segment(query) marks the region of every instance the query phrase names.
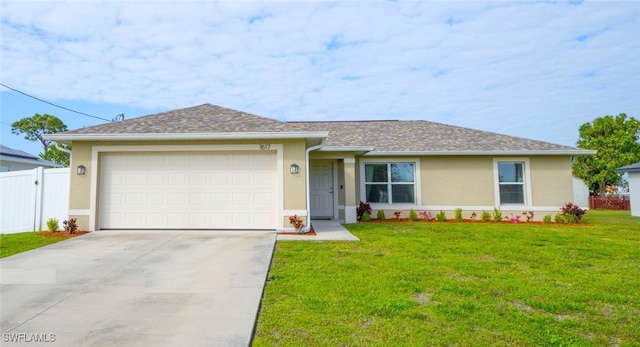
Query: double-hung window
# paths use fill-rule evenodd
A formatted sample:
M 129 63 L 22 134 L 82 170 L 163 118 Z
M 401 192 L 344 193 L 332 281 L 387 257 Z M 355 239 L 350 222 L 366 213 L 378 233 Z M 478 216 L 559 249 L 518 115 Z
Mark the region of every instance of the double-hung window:
M 497 163 L 498 175 L 498 184 L 500 204 L 525 204 L 526 200 L 525 171 L 525 162 L 521 161 L 500 161 Z
M 416 203 L 415 163 L 411 162 L 393 162 L 387 163 L 377 162 L 373 163 L 364 163 L 365 178 L 364 182 L 366 202 L 374 203 L 385 203 L 389 204 L 404 203 Z

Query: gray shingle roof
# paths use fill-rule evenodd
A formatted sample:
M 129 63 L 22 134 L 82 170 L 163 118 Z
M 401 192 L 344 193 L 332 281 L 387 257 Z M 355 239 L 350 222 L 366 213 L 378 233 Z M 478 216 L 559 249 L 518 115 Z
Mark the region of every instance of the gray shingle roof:
M 12 157 L 37 160 L 41 158 L 39 158 L 26 152 L 19 150 L 14 149 L 0 144 L 0 154 Z
M 276 120 L 209 104 L 181 109 L 110 123 L 69 131 L 60 134 L 177 134 L 198 133 L 202 134 L 210 133 L 245 132 L 268 132 L 301 131 L 294 125 Z
M 636 172 L 640 171 L 640 162 L 638 162 L 636 163 L 621 167 L 615 170 L 617 172 Z
M 324 145 L 331 146 L 374 146 L 376 151 L 398 152 L 407 151 L 425 152 L 456 151 L 552 151 L 575 150 L 577 148 L 539 141 L 448 125 L 427 121 L 417 120 L 419 121 L 347 121 L 325 122 L 291 122 L 297 126 L 309 130 L 328 130 L 330 135 Z
M 208 104 L 130 119 L 120 122 L 109 123 L 55 134 L 56 138 L 61 139 L 68 135 L 72 135 L 68 139 L 78 135 L 94 135 L 103 139 L 107 135 L 188 134 L 246 133 L 279 133 L 330 132 L 324 146 L 354 147 L 361 146 L 373 147 L 375 152 L 439 152 L 494 151 L 558 151 L 583 152 L 577 148 L 539 141 L 421 120 L 411 121 L 338 121 L 316 122 L 284 122 L 269 118 Z

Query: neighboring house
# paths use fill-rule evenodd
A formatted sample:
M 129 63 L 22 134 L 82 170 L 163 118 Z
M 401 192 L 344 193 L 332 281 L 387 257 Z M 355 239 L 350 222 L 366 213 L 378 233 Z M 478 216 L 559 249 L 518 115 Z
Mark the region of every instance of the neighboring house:
M 640 162 L 633 164 L 629 165 L 616 169 L 616 172 L 624 172 L 628 173 L 629 192 L 631 213 L 632 216 L 640 216 Z
M 57 164 L 49 161 L 47 161 L 23 151 L 14 149 L 0 144 L 0 172 L 27 170 L 39 167 L 52 168 L 61 167 Z
M 73 145 L 70 211 L 70 217 L 77 217 L 80 227 L 91 230 L 112 229 L 288 229 L 288 216 L 299 215 L 308 224 L 308 218 L 339 219 L 350 223 L 356 221 L 356 207 L 360 201 L 370 201 L 374 211 L 384 209 L 390 217 L 395 210 L 402 210 L 405 217 L 409 210 L 445 210 L 452 218 L 454 209 L 461 208 L 468 214 L 497 207 L 507 214 L 533 210 L 538 220 L 545 214 L 555 214 L 564 203 L 573 199 L 571 157 L 596 153 L 571 147 L 424 121 L 367 121 L 285 122 L 207 104 L 50 135 L 46 139 Z M 75 173 L 79 166 L 87 171 L 82 175 Z

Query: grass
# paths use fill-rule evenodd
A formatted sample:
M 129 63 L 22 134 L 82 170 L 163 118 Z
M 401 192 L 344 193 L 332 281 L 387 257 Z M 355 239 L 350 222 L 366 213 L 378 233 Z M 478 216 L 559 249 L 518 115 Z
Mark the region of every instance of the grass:
M 589 211 L 580 226 L 548 225 L 464 223 L 359 223 L 345 226 L 362 242 L 278 242 L 263 300 L 253 346 L 368 346 L 372 345 L 547 346 L 598 346 L 605 345 L 640 346 L 640 218 L 631 218 L 628 212 Z
M 41 235 L 37 232 L 22 232 L 24 233 L 4 234 L 0 234 L 0 258 L 6 257 L 58 242 L 62 241 L 69 238 L 69 234 L 60 233 L 62 236 L 45 236 Z

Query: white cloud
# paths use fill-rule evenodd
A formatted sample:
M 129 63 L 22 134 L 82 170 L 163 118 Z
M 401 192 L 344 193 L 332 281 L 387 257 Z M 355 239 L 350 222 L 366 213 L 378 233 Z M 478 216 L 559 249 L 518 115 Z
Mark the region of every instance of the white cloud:
M 398 118 L 431 120 L 568 144 L 575 142 L 578 125 L 599 116 L 623 112 L 640 117 L 640 103 L 635 94 L 640 86 L 640 62 L 635 56 L 640 50 L 639 2 L 589 2 L 578 5 L 531 2 L 482 3 L 476 2 L 112 2 L 2 2 L 2 82 L 47 99 L 119 104 L 152 110 L 184 107 L 208 102 L 282 119 L 331 119 Z

